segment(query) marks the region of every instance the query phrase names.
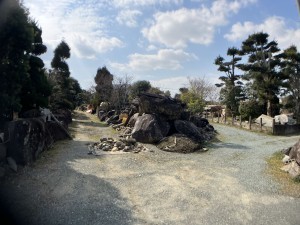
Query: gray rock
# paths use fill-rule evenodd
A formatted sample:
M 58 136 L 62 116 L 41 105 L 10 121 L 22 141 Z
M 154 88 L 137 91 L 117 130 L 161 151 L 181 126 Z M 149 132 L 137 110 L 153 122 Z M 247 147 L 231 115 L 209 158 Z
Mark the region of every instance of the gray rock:
M 300 166 L 294 161 L 292 161 L 292 162 L 288 164 L 281 168 L 281 170 L 282 170 L 289 173 L 290 176 L 294 179 L 295 179 L 299 180 L 300 178 Z
M 201 149 L 201 144 L 193 140 L 185 135 L 179 134 L 174 134 L 165 138 L 159 143 L 157 147 L 164 151 L 172 152 L 185 153 L 189 153 L 194 152 Z
M 135 113 L 129 120 L 128 124 L 127 125 L 127 126 L 131 127 L 135 127 L 134 126 L 139 116 L 139 113 Z
M 149 114 L 154 114 L 162 116 L 166 118 L 166 120 L 173 120 L 180 119 L 183 108 L 180 102 L 174 99 L 167 97 L 159 95 L 147 93 L 143 93 L 140 95 L 139 102 L 139 113 L 140 115 L 144 113 Z
M 137 140 L 136 141 L 144 143 L 156 143 L 166 136 L 168 133 L 170 129 L 170 124 L 157 116 L 149 114 L 145 114 L 137 118 L 136 122 L 132 132 L 132 137 Z
M 195 124 L 192 123 L 192 122 L 180 120 L 176 120 L 174 123 L 175 128 L 178 133 L 183 134 L 197 142 L 203 142 L 205 139 L 204 135 L 202 134 Z
M 291 159 L 296 161 L 298 164 L 299 166 L 300 164 L 300 140 L 297 141 L 299 142 L 297 142 L 292 146 L 290 150 L 289 155 Z
M 209 123 L 207 119 L 206 118 L 202 118 L 199 116 L 193 116 L 190 118 L 190 122 L 191 122 L 197 126 L 197 127 L 204 128 L 208 125 L 209 125 Z

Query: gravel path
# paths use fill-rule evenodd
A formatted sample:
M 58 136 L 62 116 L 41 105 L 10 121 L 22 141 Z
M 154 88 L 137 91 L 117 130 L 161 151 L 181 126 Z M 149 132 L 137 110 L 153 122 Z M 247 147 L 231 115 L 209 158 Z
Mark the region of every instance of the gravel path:
M 86 145 L 91 139 L 93 135 L 104 136 L 113 136 L 117 135 L 108 128 L 99 127 L 97 123 L 92 123 L 86 115 L 74 125 L 75 139 L 72 141 L 62 141 L 51 150 L 46 152 L 33 166 L 25 168 L 18 174 L 12 176 L 0 185 L 0 193 L 2 205 L 12 214 L 17 224 L 63 224 L 90 225 L 109 224 L 113 225 L 124 224 L 216 224 L 273 224 L 283 225 L 287 224 L 300 225 L 300 199 L 285 196 L 279 193 L 279 185 L 264 172 L 266 165 L 265 158 L 270 156 L 274 152 L 294 144 L 300 136 L 284 137 L 274 137 L 245 131 L 221 125 L 214 125 L 218 132 L 220 141 L 211 144 L 209 152 L 189 154 L 180 154 L 164 152 L 150 145 L 154 152 L 130 153 L 126 154 L 95 156 L 87 155 L 88 150 Z

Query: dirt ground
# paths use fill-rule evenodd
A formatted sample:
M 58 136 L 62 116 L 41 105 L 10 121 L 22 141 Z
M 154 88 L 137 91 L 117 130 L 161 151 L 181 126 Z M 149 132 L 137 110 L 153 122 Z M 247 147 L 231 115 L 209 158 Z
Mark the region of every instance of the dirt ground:
M 87 143 L 97 141 L 101 137 L 117 137 L 117 133 L 108 127 L 104 127 L 94 116 L 80 112 L 76 112 L 75 119 L 71 126 L 71 131 L 74 136 L 72 141 L 68 140 L 57 143 L 51 150 L 44 152 L 39 160 L 31 166 L 23 168 L 16 174 L 12 174 L 0 184 L 1 216 L 1 224 L 31 224 L 60 225 L 74 224 L 78 225 L 109 224 L 113 225 L 124 224 L 248 224 L 291 224 L 296 225 L 300 224 L 300 199 L 285 195 L 280 191 L 281 185 L 266 172 L 266 159 L 278 150 L 292 145 L 298 140 L 300 136 L 282 137 L 275 137 L 241 130 L 220 125 L 214 125 L 219 134 L 219 141 L 209 144 L 209 151 L 200 153 L 184 154 L 164 152 L 151 145 L 146 146 L 155 152 L 149 152 L 118 154 L 109 154 L 98 156 L 88 155 Z

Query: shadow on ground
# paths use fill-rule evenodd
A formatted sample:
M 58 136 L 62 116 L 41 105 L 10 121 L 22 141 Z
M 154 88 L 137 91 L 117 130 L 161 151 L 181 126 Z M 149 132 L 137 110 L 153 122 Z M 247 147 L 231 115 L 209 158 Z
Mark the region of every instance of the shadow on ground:
M 126 199 L 122 197 L 117 189 L 105 180 L 90 174 L 79 173 L 70 167 L 70 163 L 79 161 L 82 159 L 92 158 L 87 153 L 86 142 L 70 141 L 62 141 L 57 149 L 46 151 L 43 157 L 31 166 L 23 169 L 18 174 L 8 177 L 0 186 L 0 213 L 2 225 L 11 224 L 18 225 L 29 224 L 33 225 L 76 224 L 80 225 L 85 224 L 109 224 L 113 225 L 118 224 L 127 225 L 137 221 L 132 218 L 131 209 Z M 62 153 L 59 151 L 65 151 L 64 146 L 69 146 L 70 144 L 77 147 Z M 143 224 L 142 220 L 137 223 Z

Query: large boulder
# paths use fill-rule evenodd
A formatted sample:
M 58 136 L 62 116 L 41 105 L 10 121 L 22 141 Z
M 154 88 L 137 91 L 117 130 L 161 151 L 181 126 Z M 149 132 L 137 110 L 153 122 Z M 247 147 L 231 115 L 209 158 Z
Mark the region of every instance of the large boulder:
M 189 121 L 181 120 L 175 120 L 174 123 L 175 128 L 178 133 L 183 134 L 197 142 L 203 142 L 205 139 L 203 132 L 201 132 L 199 128 L 193 123 Z
M 13 158 L 16 162 L 16 163 L 24 165 L 32 163 L 37 157 L 45 148 L 45 142 L 46 138 L 45 125 L 44 121 L 41 119 L 31 118 L 33 119 L 21 119 L 16 121 L 8 122 L 7 127 L 9 139 L 9 143 L 7 145 L 7 157 Z
M 61 125 L 53 121 L 46 122 L 41 118 L 32 118 L 28 119 L 20 119 L 15 121 L 7 122 L 5 131 L 6 129 L 5 139 L 10 141 L 6 145 L 6 156 L 14 159 L 17 164 L 26 165 L 30 164 L 36 160 L 40 153 L 48 148 L 55 141 L 64 139 L 69 138 L 68 134 L 64 130 Z
M 142 93 L 141 95 L 140 93 L 139 104 L 139 111 L 140 115 L 144 113 L 149 114 L 154 114 L 159 115 L 164 117 L 168 120 L 173 120 L 180 119 L 183 111 L 183 107 L 182 107 L 181 103 L 174 99 L 167 97 L 155 94 L 146 93 Z
M 127 125 L 127 126 L 131 127 L 135 127 L 134 126 L 139 116 L 139 113 L 135 113 L 129 120 L 128 124 Z
M 209 126 L 209 123 L 207 119 L 205 118 L 200 117 L 202 116 L 195 116 L 197 115 L 190 117 L 190 121 L 196 125 L 198 127 L 203 128 L 207 126 L 208 124 Z
M 160 141 L 162 139 L 168 134 L 170 127 L 169 123 L 155 115 L 149 114 L 142 114 L 144 115 L 138 117 L 132 131 L 132 137 L 136 139 L 138 142 L 147 143 L 156 143 Z
M 299 141 L 295 143 L 290 149 L 288 153 L 288 154 L 290 158 L 290 159 L 295 160 L 298 164 L 299 166 L 300 164 L 300 140 L 297 140 Z
M 201 149 L 201 145 L 200 143 L 193 140 L 185 135 L 181 134 L 174 134 L 172 135 L 167 137 L 162 140 L 157 146 L 159 148 L 164 151 L 172 152 L 185 153 L 191 153 Z

